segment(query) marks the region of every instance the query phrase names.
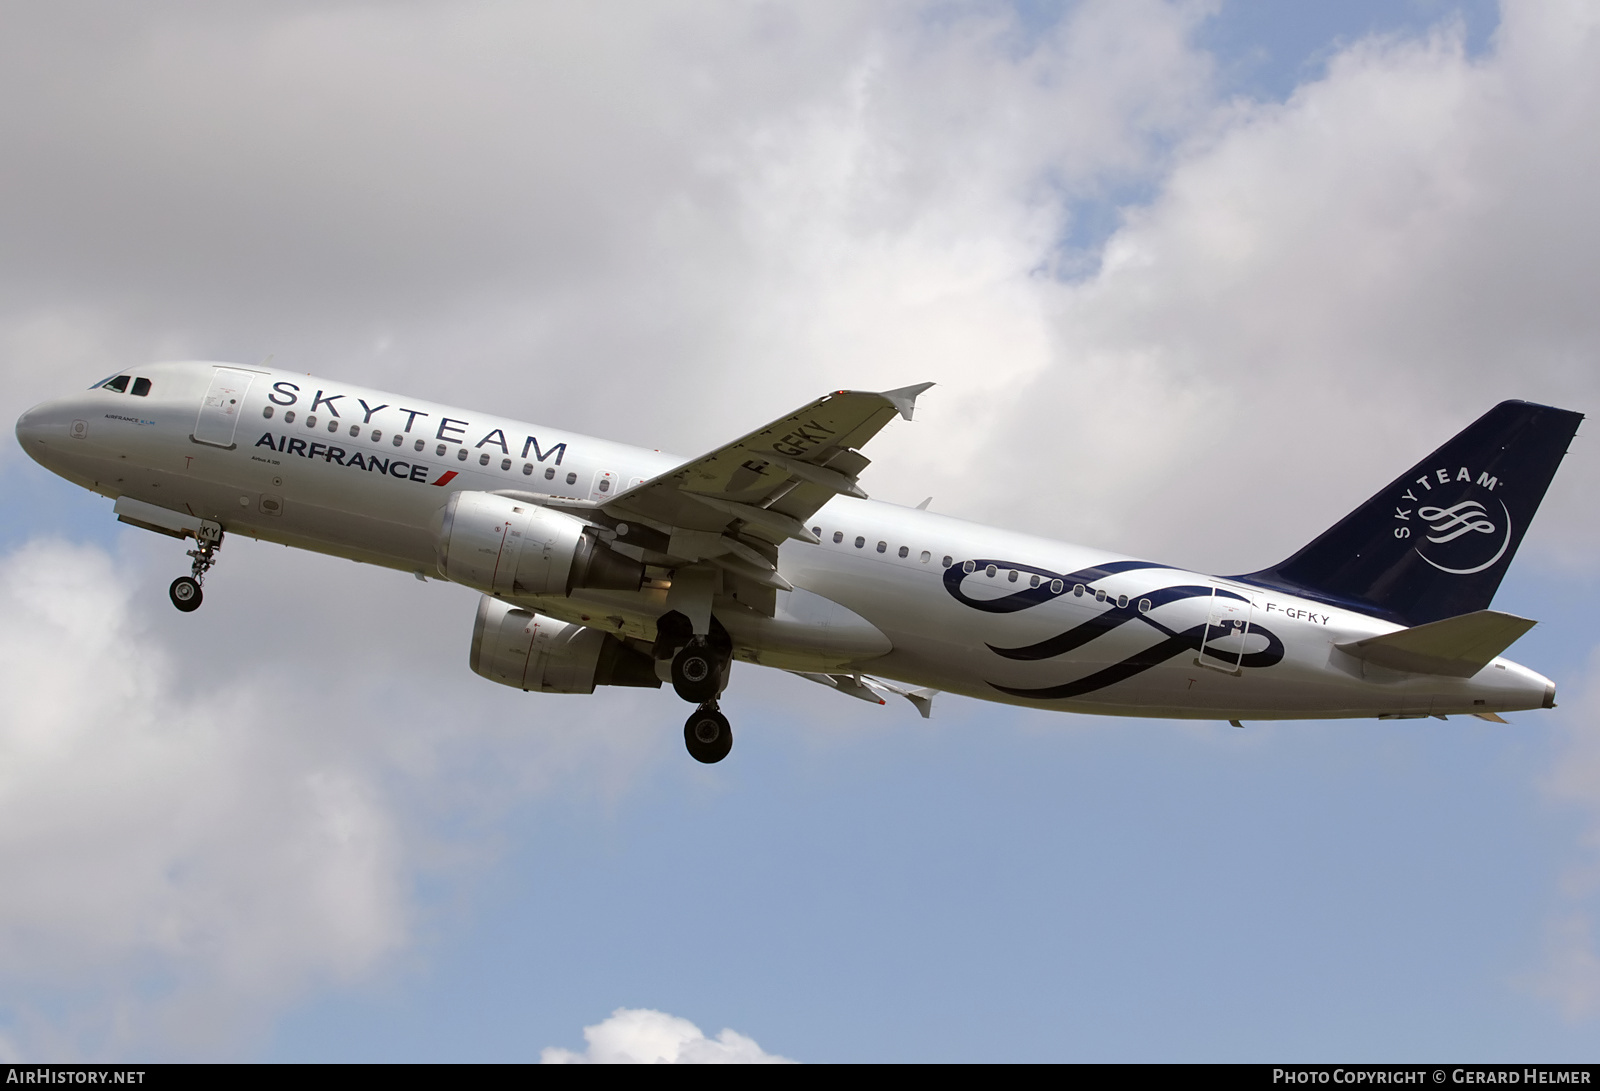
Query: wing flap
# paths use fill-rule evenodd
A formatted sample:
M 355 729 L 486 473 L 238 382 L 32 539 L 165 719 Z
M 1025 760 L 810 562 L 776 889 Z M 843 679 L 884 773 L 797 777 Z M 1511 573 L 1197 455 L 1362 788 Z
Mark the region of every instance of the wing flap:
M 1335 645 L 1340 650 L 1365 661 L 1396 670 L 1463 678 L 1474 676 L 1535 625 L 1535 621 L 1492 610 L 1481 610 L 1362 640 Z

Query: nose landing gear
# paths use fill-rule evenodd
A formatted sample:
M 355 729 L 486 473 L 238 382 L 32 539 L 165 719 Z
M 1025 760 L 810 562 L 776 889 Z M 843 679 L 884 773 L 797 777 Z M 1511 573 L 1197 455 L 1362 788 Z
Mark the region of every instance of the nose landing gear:
M 222 529 L 214 524 L 202 524 L 197 536 L 197 548 L 186 552 L 193 559 L 191 575 L 176 578 L 169 587 L 169 597 L 176 608 L 183 612 L 191 612 L 199 608 L 203 600 L 202 586 L 206 573 L 217 563 L 215 555 L 220 548 L 222 537 Z

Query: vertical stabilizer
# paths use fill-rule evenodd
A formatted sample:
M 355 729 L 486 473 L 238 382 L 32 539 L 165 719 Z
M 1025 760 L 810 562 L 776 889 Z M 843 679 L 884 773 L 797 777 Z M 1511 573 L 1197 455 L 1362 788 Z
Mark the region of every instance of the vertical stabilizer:
M 1584 415 L 1517 400 L 1499 404 L 1292 557 L 1271 568 L 1238 578 L 1243 581 L 1354 608 L 1410 627 L 1487 609 Z

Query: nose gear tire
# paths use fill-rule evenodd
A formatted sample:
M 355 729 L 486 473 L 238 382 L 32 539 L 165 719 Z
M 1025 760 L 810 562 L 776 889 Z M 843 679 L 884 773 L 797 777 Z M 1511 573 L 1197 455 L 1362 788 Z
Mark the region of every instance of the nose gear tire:
M 199 608 L 203 600 L 203 596 L 200 584 L 193 578 L 185 576 L 175 579 L 169 587 L 169 596 L 174 606 L 180 611 L 191 612 Z

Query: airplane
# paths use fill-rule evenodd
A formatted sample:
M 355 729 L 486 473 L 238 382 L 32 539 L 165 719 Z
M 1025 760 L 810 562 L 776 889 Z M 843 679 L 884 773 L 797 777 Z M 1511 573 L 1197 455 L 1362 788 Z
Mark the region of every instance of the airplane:
M 1502 712 L 1554 707 L 1554 682 L 1500 655 L 1536 622 L 1488 608 L 1583 414 L 1520 401 L 1502 402 L 1286 560 L 1256 573 L 1213 576 L 868 498 L 860 486 L 867 442 L 896 417 L 909 421 L 926 383 L 883 392 L 835 391 L 700 457 L 691 459 L 279 369 L 202 361 L 162 363 L 115 374 L 82 393 L 34 406 L 15 425 L 21 447 L 46 469 L 110 499 L 120 522 L 193 542 L 191 569 L 168 589 L 178 610 L 195 611 L 226 535 L 242 535 L 462 584 L 481 592 L 469 653 L 470 669 L 493 682 L 536 693 L 587 694 L 602 686 L 670 687 L 694 708 L 683 729 L 690 756 L 714 764 L 731 752 L 732 728 L 718 707 L 735 661 L 781 669 L 871 703 L 904 697 L 926 718 L 938 692 L 1061 712 L 1228 721 L 1469 715 L 1503 723 Z

